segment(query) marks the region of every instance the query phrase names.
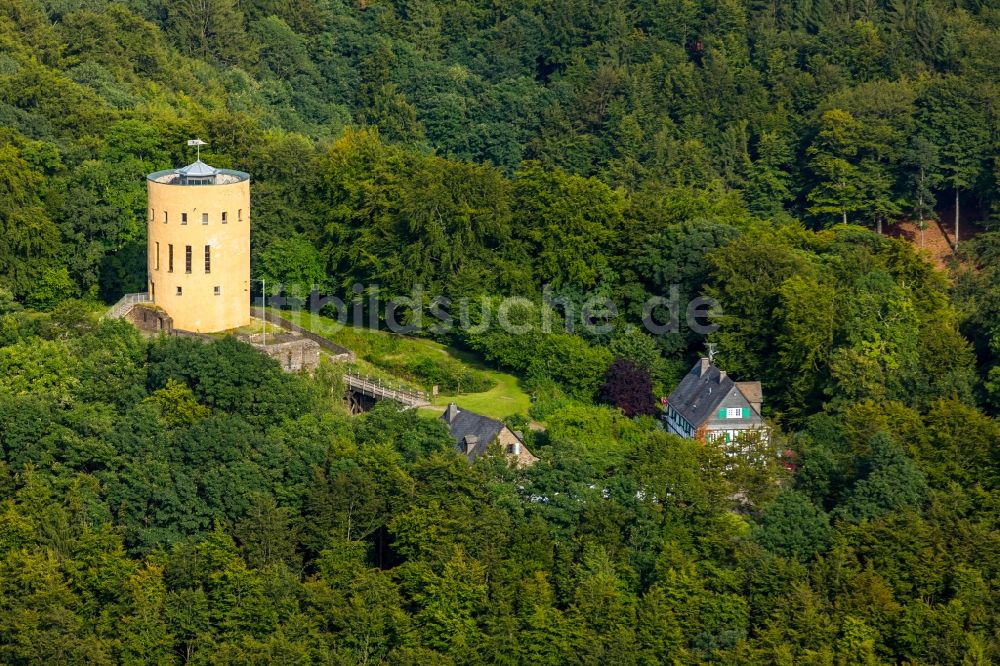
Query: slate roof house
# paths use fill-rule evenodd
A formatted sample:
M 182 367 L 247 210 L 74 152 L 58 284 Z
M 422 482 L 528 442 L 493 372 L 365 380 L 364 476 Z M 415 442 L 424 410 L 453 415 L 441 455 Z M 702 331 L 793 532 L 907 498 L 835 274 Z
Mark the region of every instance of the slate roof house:
M 767 438 L 767 427 L 761 416 L 762 391 L 760 382 L 736 382 L 707 358 L 701 358 L 666 400 L 666 413 L 663 420 L 668 431 L 683 437 L 709 441 L 720 439 L 731 443 L 744 433 L 759 433 L 762 437 Z
M 442 416 L 449 429 L 459 451 L 467 456 L 470 461 L 484 455 L 491 444 L 497 442 L 507 459 L 515 461 L 518 466 L 526 466 L 534 464 L 538 459 L 526 447 L 520 434 L 512 431 L 500 421 L 459 408 L 454 403 L 450 403 Z

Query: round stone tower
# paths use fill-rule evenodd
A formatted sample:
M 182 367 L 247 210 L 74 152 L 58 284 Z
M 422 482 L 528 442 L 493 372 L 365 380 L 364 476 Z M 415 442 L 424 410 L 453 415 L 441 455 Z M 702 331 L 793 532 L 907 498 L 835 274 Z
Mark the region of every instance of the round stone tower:
M 195 332 L 219 332 L 250 324 L 250 208 L 249 175 L 243 172 L 214 168 L 199 160 L 185 167 L 152 173 L 147 178 L 148 204 L 148 287 L 151 300 L 172 318 L 174 328 Z

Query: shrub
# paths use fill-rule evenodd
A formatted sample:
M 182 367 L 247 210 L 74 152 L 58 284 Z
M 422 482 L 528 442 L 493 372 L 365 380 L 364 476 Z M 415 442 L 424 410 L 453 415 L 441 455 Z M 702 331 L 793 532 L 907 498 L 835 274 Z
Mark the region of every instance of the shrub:
M 450 394 L 467 393 L 476 393 L 490 390 L 497 383 L 490 376 L 442 354 L 440 358 L 424 355 L 386 358 L 372 356 L 366 359 L 375 365 L 393 374 L 429 387 L 437 385 L 442 393 Z

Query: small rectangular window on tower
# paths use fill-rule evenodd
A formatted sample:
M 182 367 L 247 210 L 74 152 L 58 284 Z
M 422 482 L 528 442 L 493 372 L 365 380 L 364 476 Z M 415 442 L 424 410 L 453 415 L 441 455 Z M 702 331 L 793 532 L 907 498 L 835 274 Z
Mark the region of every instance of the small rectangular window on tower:
M 188 214 L 186 213 L 182 213 L 181 216 L 181 224 L 183 225 L 187 225 L 188 221 Z
M 192 246 L 185 246 L 185 271 L 188 275 L 192 272 Z
M 182 294 L 182 288 L 181 286 L 177 286 L 176 289 L 176 294 L 177 296 L 181 296 Z
M 149 214 L 149 221 L 152 222 L 155 218 L 155 210 L 151 208 L 150 207 Z
M 211 249 L 209 245 L 204 245 L 204 267 L 206 275 L 211 273 Z
M 206 226 L 209 222 L 209 214 L 207 213 L 202 213 L 202 224 Z
M 160 260 L 160 243 L 157 241 L 155 244 L 154 270 L 159 270 Z
M 227 224 L 227 213 L 228 212 L 224 211 L 221 214 L 221 223 L 223 224 Z
M 164 211 L 164 216 L 163 220 L 164 224 L 168 223 L 168 212 L 166 211 Z
M 215 286 L 214 289 L 214 295 L 218 296 L 221 295 L 221 287 L 219 286 Z
M 174 249 L 172 244 L 168 244 L 168 272 L 173 272 L 174 260 Z
M 238 209 L 238 221 L 242 221 L 243 217 L 242 214 L 242 209 Z

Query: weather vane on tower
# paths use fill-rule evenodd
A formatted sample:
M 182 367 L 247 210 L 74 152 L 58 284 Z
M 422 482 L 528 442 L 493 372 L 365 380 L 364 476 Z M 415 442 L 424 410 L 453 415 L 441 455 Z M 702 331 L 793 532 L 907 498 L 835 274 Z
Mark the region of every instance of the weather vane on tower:
M 197 158 L 200 162 L 200 147 L 207 144 L 207 143 L 197 138 L 187 141 L 188 146 L 197 146 Z

